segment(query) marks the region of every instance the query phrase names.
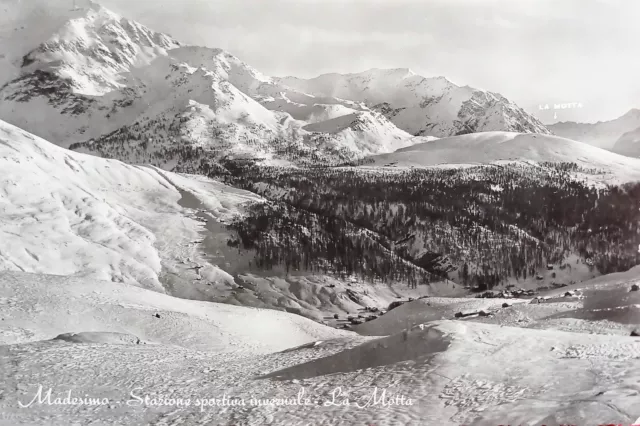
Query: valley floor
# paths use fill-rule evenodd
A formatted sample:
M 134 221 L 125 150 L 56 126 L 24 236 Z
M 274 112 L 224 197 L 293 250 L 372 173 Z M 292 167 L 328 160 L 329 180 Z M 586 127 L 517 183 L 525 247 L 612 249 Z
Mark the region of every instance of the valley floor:
M 532 425 L 631 423 L 640 416 L 640 341 L 628 334 L 637 322 L 638 293 L 627 290 L 640 271 L 636 269 L 580 284 L 580 297 L 562 297 L 564 290 L 549 293 L 545 303 L 533 304 L 520 300 L 426 298 L 402 305 L 378 319 L 361 325 L 361 334 L 327 327 L 302 317 L 283 312 L 180 299 L 129 285 L 77 278 L 9 272 L 0 272 L 0 369 L 3 379 L 0 391 L 0 425 L 142 424 L 159 425 L 329 425 L 515 424 Z M 482 309 L 494 312 L 493 316 L 456 319 L 455 312 Z M 83 405 L 64 398 L 81 398 Z M 609 314 L 592 317 L 597 311 Z

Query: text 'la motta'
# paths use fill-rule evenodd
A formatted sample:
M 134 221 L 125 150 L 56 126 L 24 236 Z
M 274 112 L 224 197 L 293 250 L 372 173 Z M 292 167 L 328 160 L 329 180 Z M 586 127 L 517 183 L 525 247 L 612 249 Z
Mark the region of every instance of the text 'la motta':
M 574 103 L 553 104 L 553 109 L 563 109 L 582 108 L 583 104 L 579 102 L 572 102 Z M 539 105 L 539 109 L 542 110 L 547 110 L 552 109 L 549 104 L 544 104 L 546 105 Z

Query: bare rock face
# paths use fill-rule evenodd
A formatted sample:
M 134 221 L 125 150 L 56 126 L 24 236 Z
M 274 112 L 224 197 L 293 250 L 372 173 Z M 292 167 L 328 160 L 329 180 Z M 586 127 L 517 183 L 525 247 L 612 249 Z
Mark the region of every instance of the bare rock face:
M 631 332 L 630 336 L 636 337 L 640 337 L 640 329 L 635 329 Z
M 631 287 L 630 291 L 636 291 L 640 290 L 640 288 L 637 284 L 633 284 Z

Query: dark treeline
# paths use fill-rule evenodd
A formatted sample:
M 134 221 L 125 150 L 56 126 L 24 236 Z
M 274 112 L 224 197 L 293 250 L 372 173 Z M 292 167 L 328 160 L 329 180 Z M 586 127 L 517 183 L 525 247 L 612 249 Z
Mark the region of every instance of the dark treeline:
M 341 276 L 355 275 L 368 280 L 388 281 L 393 280 L 407 282 L 410 286 L 441 279 L 403 259 L 378 241 L 379 237 L 376 233 L 363 231 L 349 222 L 336 216 L 324 215 L 278 202 L 251 207 L 249 217 L 243 222 L 235 222 L 230 227 L 236 231 L 242 248 L 255 250 L 257 267 L 269 269 L 277 265 L 290 270 L 320 271 Z M 207 175 L 230 182 L 260 160 L 254 157 L 240 159 L 233 151 L 237 144 L 228 141 L 221 129 L 211 127 L 209 137 L 218 141 L 205 147 L 190 144 L 183 125 L 189 118 L 177 116 L 172 120 L 160 118 L 123 127 L 98 139 L 71 145 L 69 149 L 92 152 L 106 158 L 113 158 L 130 163 L 150 164 L 177 172 Z M 330 135 L 312 134 L 307 136 L 312 144 L 325 144 L 322 151 L 278 136 L 262 144 L 258 139 L 242 138 L 241 143 L 259 152 L 264 145 L 272 155 L 298 163 L 308 169 L 343 164 L 362 164 L 362 161 L 352 160 L 353 153 L 345 149 L 337 149 L 326 144 Z
M 288 272 L 301 270 L 335 275 L 343 278 L 351 276 L 356 276 L 368 281 L 397 282 L 406 282 L 413 287 L 440 279 L 400 257 L 391 251 L 381 242 L 376 234 L 359 228 L 339 217 L 315 214 L 305 210 L 296 208 L 285 203 L 269 202 L 248 207 L 248 216 L 235 220 L 229 227 L 237 232 L 238 240 L 229 244 L 256 251 L 256 267 L 270 269 L 277 265 L 283 265 Z
M 573 164 L 545 164 L 540 165 L 483 166 L 463 169 L 423 169 L 375 171 L 353 168 L 268 168 L 248 165 L 232 167 L 225 181 L 273 199 L 272 194 L 278 194 L 277 200 L 288 206 L 315 215 L 293 214 L 287 209 L 267 214 L 263 211 L 254 211 L 234 228 L 244 235 L 243 243 L 249 247 L 264 245 L 257 257 L 264 257 L 263 251 L 276 252 L 279 259 L 298 258 L 322 259 L 341 270 L 357 272 L 359 261 L 363 270 L 367 269 L 374 252 L 370 246 L 360 244 L 355 260 L 351 257 L 355 252 L 341 248 L 334 256 L 337 247 L 353 243 L 342 226 L 329 225 L 335 219 L 378 236 L 378 245 L 390 250 L 401 259 L 408 259 L 421 266 L 420 259 L 425 253 L 446 257 L 457 267 L 460 282 L 488 289 L 510 277 L 526 279 L 548 264 L 562 264 L 573 252 L 602 274 L 626 270 L 638 263 L 638 225 L 640 218 L 640 184 L 597 188 L 575 180 L 570 173 L 584 170 Z M 278 223 L 274 214 L 292 215 L 285 219 L 289 224 L 274 240 L 268 227 L 256 233 L 256 221 Z M 305 229 L 323 240 L 313 247 L 298 243 L 300 237 L 298 229 Z M 324 250 L 333 250 L 330 261 L 323 256 Z M 324 219 L 320 222 L 309 223 L 311 217 Z
M 461 283 L 487 289 L 512 277 L 527 279 L 549 263 L 567 267 L 567 255 L 576 254 L 601 273 L 623 271 L 638 263 L 638 222 L 640 218 L 639 185 L 597 188 L 577 181 L 571 176 L 578 172 L 598 174 L 598 170 L 583 170 L 574 163 L 529 165 L 487 166 L 459 169 L 372 169 L 352 167 L 367 164 L 371 160 L 357 160 L 347 151 L 328 148 L 320 150 L 277 136 L 266 142 L 244 137 L 238 141 L 258 153 L 267 148 L 269 154 L 301 164 L 299 169 L 258 166 L 256 157 L 239 160 L 235 152 L 238 142 L 229 141 L 223 129 L 210 126 L 207 138 L 216 142 L 201 146 L 191 143 L 184 124 L 189 118 L 174 116 L 132 124 L 99 139 L 72 145 L 70 149 L 80 149 L 130 163 L 152 164 L 172 171 L 206 175 L 260 194 L 276 204 L 252 210 L 243 223 L 233 224 L 244 247 L 256 250 L 257 264 L 266 268 L 279 264 L 296 269 L 313 269 L 380 279 L 388 277 L 414 283 L 445 275 L 450 270 L 434 267 L 432 260 L 451 265 Z M 263 226 L 266 222 L 277 224 L 278 214 L 289 224 L 277 230 Z M 312 134 L 308 140 L 322 145 L 324 135 Z M 353 229 L 367 231 L 364 237 Z M 304 237 L 304 232 L 312 232 L 313 237 Z M 271 238 L 275 231 L 280 238 Z

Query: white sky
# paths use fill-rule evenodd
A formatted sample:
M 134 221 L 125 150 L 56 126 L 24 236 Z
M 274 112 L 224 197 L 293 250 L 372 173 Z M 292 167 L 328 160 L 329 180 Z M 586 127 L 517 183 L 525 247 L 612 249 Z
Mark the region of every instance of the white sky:
M 268 75 L 310 77 L 329 72 L 357 72 L 372 68 L 409 68 L 425 76 L 443 75 L 455 83 L 499 92 L 549 122 L 554 111 L 538 111 L 538 104 L 558 102 L 583 102 L 584 109 L 558 111 L 558 119 L 592 121 L 612 119 L 640 105 L 640 0 L 100 0 L 104 6 L 162 32 L 166 32 L 183 42 L 223 48 Z

